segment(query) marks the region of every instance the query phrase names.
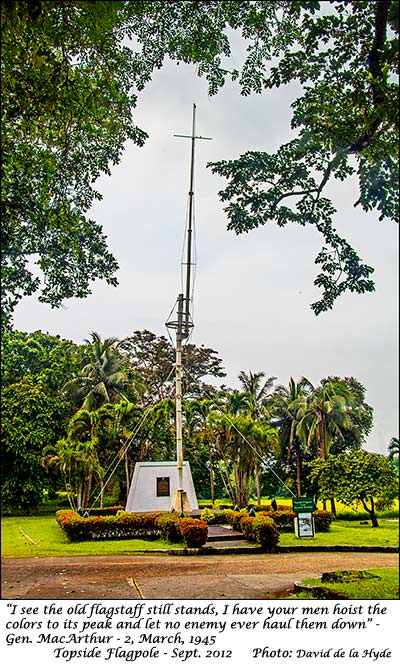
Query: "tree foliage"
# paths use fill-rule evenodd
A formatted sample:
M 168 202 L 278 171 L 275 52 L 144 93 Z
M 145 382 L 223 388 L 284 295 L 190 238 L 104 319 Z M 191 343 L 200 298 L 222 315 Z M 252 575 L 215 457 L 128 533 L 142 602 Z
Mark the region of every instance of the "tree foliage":
M 2 389 L 2 452 L 1 456 L 2 502 L 3 509 L 13 512 L 34 510 L 44 499 L 43 491 L 49 488 L 49 479 L 41 463 L 43 452 L 47 445 L 54 444 L 63 432 L 65 412 L 63 406 L 56 397 L 47 395 L 42 385 L 36 383 L 29 376 Z
M 51 336 L 38 330 L 33 333 L 14 331 L 3 334 L 1 340 L 1 378 L 3 387 L 18 382 L 28 375 L 36 383 L 44 386 L 47 393 L 55 396 L 60 395 L 67 376 L 71 378 L 77 375 L 79 368 L 80 354 L 78 346 L 71 341 L 62 339 L 58 336 Z
M 348 454 L 330 455 L 324 463 L 320 461 L 315 467 L 315 474 L 318 484 L 318 495 L 320 499 L 335 497 L 344 503 L 351 506 L 361 502 L 364 508 L 370 515 L 373 527 L 378 527 L 378 523 L 375 510 L 377 503 L 388 507 L 398 495 L 398 477 L 391 465 L 390 461 L 382 455 L 372 453 L 362 450 L 356 450 Z
M 175 368 L 175 351 L 171 343 L 163 336 L 158 336 L 147 330 L 137 331 L 120 342 L 119 348 L 125 355 L 134 374 L 141 401 L 145 405 L 170 397 L 174 394 Z M 221 378 L 226 375 L 223 368 L 222 361 L 215 350 L 203 346 L 199 347 L 188 343 L 183 346 L 182 355 L 183 371 L 183 392 L 186 398 L 201 398 L 209 387 L 202 379 L 208 376 Z
M 316 315 L 331 308 L 338 296 L 347 291 L 361 293 L 373 290 L 372 267 L 364 264 L 353 247 L 334 228 L 335 207 L 325 193 L 328 182 L 333 179 L 343 181 L 357 173 L 360 190 L 359 199 L 354 202 L 366 211 L 377 210 L 380 219 L 398 220 L 398 86 L 394 79 L 398 64 L 398 2 L 330 2 L 252 3 L 253 24 L 249 31 L 253 40 L 241 77 L 243 94 L 270 89 L 292 82 L 300 83 L 304 92 L 293 103 L 292 129 L 297 133 L 292 140 L 279 148 L 276 153 L 249 152 L 234 160 L 211 164 L 212 171 L 228 179 L 228 185 L 220 194 L 221 200 L 227 203 L 228 228 L 239 234 L 273 221 L 280 227 L 292 222 L 315 228 L 321 235 L 324 244 L 315 261 L 321 271 L 313 283 L 323 290 L 320 300 L 311 305 Z M 269 26 L 265 21 L 265 10 L 274 15 Z M 272 57 L 277 58 L 277 63 L 271 66 Z
M 147 134 L 135 125 L 132 115 L 139 94 L 168 57 L 175 61 L 195 64 L 198 74 L 208 79 L 210 95 L 217 93 L 227 79 L 237 80 L 243 95 L 265 92 L 290 83 L 299 84 L 303 89 L 293 104 L 293 139 L 273 153 L 251 151 L 231 161 L 218 161 L 210 167 L 229 182 L 219 197 L 227 203 L 228 227 L 239 234 L 272 221 L 282 227 L 290 221 L 317 229 L 325 243 L 315 260 L 321 271 L 314 282 L 323 292 L 320 300 L 311 305 L 316 313 L 330 309 L 338 295 L 347 291 L 362 293 L 373 289 L 372 267 L 365 265 L 353 247 L 333 227 L 335 208 L 325 191 L 328 181 L 357 175 L 361 194 L 355 203 L 367 211 L 376 210 L 380 218 L 397 219 L 398 147 L 397 69 L 398 57 L 398 1 L 318 1 L 233 2 L 225 0 L 202 2 L 108 2 L 37 0 L 4 0 L 1 13 L 3 106 L 2 173 L 3 261 L 2 265 L 4 321 L 9 324 L 13 309 L 21 297 L 40 290 L 40 300 L 59 307 L 65 297 L 86 297 L 95 277 L 116 285 L 116 261 L 107 249 L 106 239 L 99 225 L 86 217 L 93 201 L 100 196 L 94 187 L 97 177 L 119 161 L 126 140 L 142 146 Z M 241 70 L 228 70 L 226 60 L 232 53 L 231 36 L 234 31 L 246 40 L 247 54 Z M 41 269 L 43 284 L 32 266 L 33 262 Z
M 128 380 L 123 359 L 118 352 L 119 341 L 114 336 L 102 340 L 98 333 L 92 331 L 90 340 L 85 340 L 82 365 L 78 376 L 65 383 L 65 390 L 73 395 L 77 401 L 81 401 L 80 407 L 85 410 L 95 410 L 106 403 L 119 401 L 125 397 L 124 393 L 128 386 Z
M 56 470 L 72 505 L 90 505 L 95 494 L 103 500 L 105 487 L 111 487 L 112 476 L 122 495 L 128 492 L 136 461 L 171 461 L 176 455 L 176 406 L 173 398 L 174 386 L 175 352 L 168 340 L 144 329 L 119 342 L 114 336 L 104 339 L 94 332 L 80 345 L 36 331 L 30 334 L 16 331 L 4 334 L 2 341 L 3 363 L 3 443 L 2 470 L 4 481 L 3 501 L 8 509 L 32 509 L 43 500 L 43 489 L 55 487 Z M 302 461 L 359 448 L 372 428 L 372 409 L 365 401 L 365 387 L 353 377 L 328 377 L 315 387 L 305 377 L 297 383 L 291 379 L 288 387 L 278 386 L 273 390 L 274 377 L 267 378 L 263 371 L 240 371 L 241 390 L 215 386 L 210 390 L 204 379 L 207 375 L 217 378 L 225 377 L 222 361 L 215 350 L 188 344 L 185 348 L 187 398 L 183 401 L 183 431 L 185 458 L 190 462 L 199 496 L 212 499 L 225 493 L 235 503 L 245 506 L 253 492 L 276 493 L 278 486 L 293 487 L 296 480 L 298 493 L 302 494 Z
M 2 255 L 3 313 L 6 323 L 19 299 L 40 290 L 39 300 L 58 307 L 66 297 L 87 297 L 92 280 L 99 277 L 116 286 L 117 262 L 107 249 L 106 239 L 99 225 L 85 216 L 94 200 L 102 198 L 93 185 L 101 173 L 110 173 L 110 164 L 119 162 L 126 139 L 142 146 L 146 135 L 133 122 L 132 111 L 137 101 L 134 93 L 135 67 L 132 51 L 123 43 L 125 14 L 124 2 L 73 2 L 6 0 L 1 7 L 2 67 L 2 220 L 3 226 Z M 43 275 L 43 284 L 32 266 L 37 264 Z

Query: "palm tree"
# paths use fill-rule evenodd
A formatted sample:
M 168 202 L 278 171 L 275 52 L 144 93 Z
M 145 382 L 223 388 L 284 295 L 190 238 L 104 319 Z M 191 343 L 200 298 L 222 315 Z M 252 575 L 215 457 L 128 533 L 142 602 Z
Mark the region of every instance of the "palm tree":
M 251 484 L 258 466 L 260 457 L 264 457 L 276 444 L 277 434 L 276 430 L 264 423 L 256 421 L 250 414 L 244 414 L 234 415 L 230 413 L 219 413 L 215 411 L 210 413 L 209 420 L 210 425 L 214 431 L 216 450 L 222 461 L 221 468 L 224 474 L 228 490 L 232 501 L 243 508 L 249 501 L 251 490 Z
M 101 421 L 98 412 L 81 409 L 71 419 L 68 428 L 68 438 L 71 442 L 71 446 L 82 454 L 81 463 L 83 474 L 83 478 L 84 488 L 81 501 L 82 507 L 87 507 L 89 504 L 93 475 L 102 476 L 102 471 L 98 456 L 99 428 Z
M 101 478 L 103 472 L 99 462 L 97 451 L 98 438 L 97 433 L 98 417 L 96 413 L 85 411 L 78 411 L 69 424 L 67 437 L 57 441 L 56 446 L 44 448 L 43 461 L 45 465 L 54 466 L 59 469 L 64 478 L 67 495 L 71 508 L 75 509 L 79 506 L 88 508 L 93 476 Z
M 253 373 L 251 370 L 248 374 L 242 370 L 238 376 L 244 391 L 244 401 L 246 405 L 247 412 L 257 420 L 267 415 L 266 405 L 268 396 L 276 377 L 272 376 L 263 381 L 265 377 L 265 373 L 261 371 Z M 257 497 L 257 503 L 261 505 L 260 470 L 260 464 L 257 463 L 255 471 L 255 477 Z
M 128 385 L 128 379 L 124 371 L 124 359 L 118 355 L 118 346 L 120 342 L 114 337 L 107 338 L 102 341 L 98 333 L 92 331 L 90 340 L 85 340 L 87 346 L 87 360 L 82 368 L 78 377 L 66 383 L 65 388 L 72 389 L 81 401 L 81 408 L 88 411 L 94 411 L 106 403 L 120 401 L 126 398 L 124 392 Z
M 298 426 L 298 432 L 310 447 L 314 444 L 318 456 L 325 460 L 329 453 L 331 444 L 335 437 L 343 438 L 343 430 L 350 430 L 354 428 L 350 415 L 351 408 L 354 403 L 354 398 L 348 387 L 341 381 L 328 379 L 322 382 L 321 386 L 315 388 L 307 379 L 303 379 L 310 389 L 311 393 L 308 399 L 307 411 Z
M 104 419 L 108 417 L 108 426 L 111 431 L 113 439 L 117 438 L 120 445 L 119 456 L 124 459 L 124 464 L 126 488 L 126 498 L 128 498 L 131 478 L 131 472 L 128 451 L 129 444 L 132 438 L 136 424 L 142 416 L 142 409 L 135 404 L 129 401 L 122 401 L 116 404 L 107 403 L 98 412 L 100 416 Z
M 298 434 L 307 447 L 314 447 L 316 454 L 324 461 L 329 454 L 332 442 L 335 438 L 344 439 L 343 431 L 352 431 L 357 434 L 354 424 L 350 416 L 351 409 L 355 402 L 354 396 L 348 386 L 342 381 L 334 379 L 328 379 L 322 382 L 320 386 L 316 388 L 304 378 L 311 391 L 308 401 L 306 412 L 296 428 Z M 335 500 L 331 498 L 332 512 L 336 515 Z M 324 510 L 326 505 L 324 500 Z
M 262 414 L 263 406 L 265 406 L 267 396 L 271 389 L 276 378 L 274 376 L 267 378 L 263 383 L 262 379 L 266 376 L 264 372 L 251 372 L 247 373 L 241 370 L 238 377 L 245 394 L 245 400 L 248 412 L 254 417 L 259 418 Z
M 299 425 L 307 411 L 308 405 L 308 398 L 310 393 L 309 380 L 302 378 L 297 384 L 292 377 L 290 379 L 288 387 L 280 385 L 275 390 L 270 400 L 270 405 L 272 416 L 272 424 L 278 428 L 281 452 L 281 456 L 286 456 L 286 461 L 289 462 L 294 451 L 296 466 L 296 485 L 298 498 L 302 495 L 301 483 L 302 473 L 302 442 L 299 433 Z

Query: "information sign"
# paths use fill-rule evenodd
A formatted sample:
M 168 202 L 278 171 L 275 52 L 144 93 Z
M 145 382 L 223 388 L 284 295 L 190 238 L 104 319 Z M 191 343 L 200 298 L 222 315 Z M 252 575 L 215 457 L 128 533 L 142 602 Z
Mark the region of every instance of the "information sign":
M 296 536 L 300 538 L 307 537 L 311 538 L 314 537 L 315 530 L 314 525 L 314 519 L 312 513 L 302 513 L 304 512 L 298 514 L 295 518 L 295 532 Z
M 299 497 L 297 498 L 293 498 L 293 511 L 297 513 L 309 513 L 315 511 L 315 506 L 314 501 L 312 497 Z

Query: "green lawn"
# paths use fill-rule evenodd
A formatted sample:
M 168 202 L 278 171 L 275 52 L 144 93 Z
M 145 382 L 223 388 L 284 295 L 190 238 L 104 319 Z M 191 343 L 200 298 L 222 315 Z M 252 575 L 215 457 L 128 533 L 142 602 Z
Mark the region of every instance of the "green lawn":
M 332 524 L 329 532 L 325 533 L 316 533 L 314 538 L 298 538 L 292 533 L 281 533 L 279 544 L 281 546 L 324 545 L 393 546 L 399 546 L 399 522 L 395 521 L 380 519 L 378 528 L 372 528 L 370 524 L 364 525 L 350 521 L 337 521 Z
M 325 582 L 322 584 L 320 578 L 307 578 L 302 580 L 302 585 L 317 586 L 322 586 L 347 595 L 350 599 L 376 599 L 387 600 L 399 598 L 399 573 L 398 568 L 379 568 L 368 570 L 368 572 L 380 578 L 361 578 L 353 581 L 343 582 Z M 303 591 L 290 596 L 290 599 L 309 599 L 313 596 L 310 591 Z
M 172 545 L 160 540 L 150 541 L 135 539 L 130 540 L 82 542 L 68 543 L 65 534 L 57 524 L 54 515 L 49 515 L 25 517 L 2 517 L 1 522 L 2 537 L 1 548 L 2 557 L 70 556 L 83 555 L 96 555 L 129 554 L 141 549 L 164 549 L 181 548 L 181 545 Z M 20 529 L 30 538 L 37 544 L 31 543 L 24 535 Z
M 2 517 L 2 557 L 98 555 L 129 554 L 141 549 L 153 550 L 160 549 L 181 548 L 180 544 L 172 545 L 159 540 L 153 541 L 135 540 L 103 541 L 68 543 L 64 533 L 57 524 L 54 515 L 48 515 L 25 517 Z M 279 545 L 284 546 L 323 545 L 358 545 L 399 546 L 399 522 L 381 519 L 379 528 L 373 528 L 369 525 L 361 525 L 355 522 L 337 521 L 332 524 L 330 532 L 326 533 L 317 533 L 314 538 L 296 538 L 293 533 L 281 533 Z M 21 530 L 36 543 L 31 543 L 24 535 Z

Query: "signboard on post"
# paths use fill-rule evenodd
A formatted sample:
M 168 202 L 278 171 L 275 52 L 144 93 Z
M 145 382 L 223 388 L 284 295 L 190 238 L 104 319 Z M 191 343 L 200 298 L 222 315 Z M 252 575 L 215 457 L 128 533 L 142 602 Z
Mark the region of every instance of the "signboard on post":
M 315 509 L 314 501 L 312 497 L 299 497 L 297 498 L 293 498 L 293 511 L 297 514 L 294 521 L 295 529 L 295 533 L 297 537 L 314 537 L 315 532 L 314 523 L 313 512 Z
M 293 505 L 293 511 L 297 513 L 312 513 L 315 509 L 314 499 L 311 497 L 300 497 L 292 499 Z

